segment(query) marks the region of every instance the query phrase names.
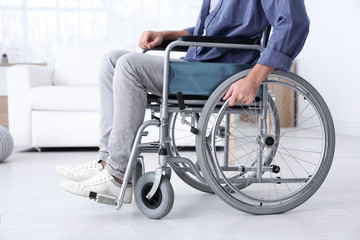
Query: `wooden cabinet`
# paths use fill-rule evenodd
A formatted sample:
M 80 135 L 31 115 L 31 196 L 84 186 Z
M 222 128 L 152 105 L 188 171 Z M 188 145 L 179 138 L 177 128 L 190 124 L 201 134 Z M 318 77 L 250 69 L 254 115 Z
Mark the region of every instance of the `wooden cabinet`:
M 7 128 L 9 127 L 8 124 L 8 105 L 7 96 L 0 96 L 0 125 L 1 125 Z
M 8 64 L 0 64 L 0 125 L 4 126 L 4 127 L 8 128 L 8 114 L 7 87 L 6 75 L 7 69 L 12 65 Z
M 287 87 L 279 86 L 277 86 L 277 89 L 272 89 L 270 85 L 269 88 L 270 95 L 274 94 L 276 91 L 276 96 L 275 103 L 276 107 L 279 112 L 280 118 L 280 127 L 283 128 L 291 127 L 295 127 L 296 122 L 295 121 L 296 107 L 296 103 L 295 98 L 296 100 L 295 92 Z M 290 70 L 290 72 L 296 73 L 295 72 L 295 65 L 293 64 Z M 284 82 L 286 80 L 280 79 Z M 273 80 L 270 77 L 269 80 Z

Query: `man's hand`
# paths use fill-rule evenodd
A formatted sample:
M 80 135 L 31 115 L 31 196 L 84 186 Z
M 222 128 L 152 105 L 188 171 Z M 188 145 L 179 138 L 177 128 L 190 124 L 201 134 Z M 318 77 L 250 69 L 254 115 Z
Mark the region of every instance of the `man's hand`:
M 247 104 L 251 104 L 254 100 L 258 91 L 258 89 L 261 83 L 274 69 L 274 68 L 259 64 L 256 64 L 253 68 L 245 78 L 239 80 L 231 85 L 222 100 L 227 100 L 230 96 L 229 106 L 234 106 L 238 102 Z
M 244 78 L 243 78 L 232 84 L 228 90 L 223 98 L 223 100 L 227 100 L 231 95 L 231 98 L 229 102 L 229 106 L 233 106 L 238 102 L 247 104 L 251 104 L 254 100 L 258 90 L 259 86 L 255 81 L 248 76 Z
M 188 34 L 189 33 L 184 30 L 179 30 L 181 31 L 163 31 L 159 32 L 153 31 L 147 31 L 143 32 L 139 40 L 139 47 L 143 49 L 151 49 L 159 45 L 164 41 L 162 40 L 175 40 L 180 37 L 188 35 Z
M 161 44 L 164 38 L 163 34 L 160 32 L 150 31 L 146 31 L 144 32 L 143 32 L 139 40 L 139 42 L 138 44 L 140 48 L 145 49 L 151 49 Z

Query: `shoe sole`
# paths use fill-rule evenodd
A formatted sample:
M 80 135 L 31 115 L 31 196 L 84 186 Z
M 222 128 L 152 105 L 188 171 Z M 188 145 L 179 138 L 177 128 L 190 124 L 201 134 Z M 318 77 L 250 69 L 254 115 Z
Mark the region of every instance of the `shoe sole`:
M 71 186 L 68 185 L 72 183 L 70 182 L 65 182 L 60 184 L 60 187 L 64 190 L 78 196 L 87 197 L 91 199 L 94 199 L 93 195 L 96 194 L 95 196 L 101 196 L 107 198 L 113 198 L 117 199 L 119 197 L 117 196 L 108 195 L 91 191 L 87 192 L 83 192 L 83 194 L 78 193 L 71 190 Z M 129 184 L 126 189 L 125 194 L 123 201 L 124 204 L 129 204 L 132 202 L 133 188 L 132 183 L 131 185 Z

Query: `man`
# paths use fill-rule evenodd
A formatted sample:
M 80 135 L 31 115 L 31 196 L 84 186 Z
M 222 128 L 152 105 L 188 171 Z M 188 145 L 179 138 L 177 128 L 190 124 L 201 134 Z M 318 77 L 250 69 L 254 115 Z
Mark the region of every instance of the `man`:
M 274 69 L 288 71 L 293 60 L 301 50 L 305 42 L 309 29 L 309 22 L 303 0 L 204 0 L 198 21 L 195 27 L 179 31 L 165 31 L 161 32 L 147 31 L 143 33 L 139 41 L 139 46 L 144 49 L 150 49 L 166 40 L 174 40 L 185 35 L 209 36 L 248 37 L 260 43 L 263 30 L 271 23 L 273 31 L 267 46 L 260 57 L 253 51 L 236 50 L 212 48 L 190 47 L 185 57 L 185 61 L 212 61 L 245 64 L 255 64 L 248 76 L 234 83 L 226 93 L 223 100 L 231 97 L 229 105 L 231 106 L 238 102 L 250 104 L 254 99 L 261 83 Z M 58 165 L 55 170 L 74 181 L 62 183 L 61 187 L 69 192 L 82 196 L 89 197 L 90 191 L 118 197 L 136 132 L 143 121 L 146 107 L 146 90 L 160 96 L 162 92 L 163 62 L 162 57 L 117 50 L 105 55 L 102 63 L 99 80 L 101 106 L 99 159 L 80 165 Z M 132 185 L 128 184 L 124 200 L 124 204 L 131 202 L 132 190 Z

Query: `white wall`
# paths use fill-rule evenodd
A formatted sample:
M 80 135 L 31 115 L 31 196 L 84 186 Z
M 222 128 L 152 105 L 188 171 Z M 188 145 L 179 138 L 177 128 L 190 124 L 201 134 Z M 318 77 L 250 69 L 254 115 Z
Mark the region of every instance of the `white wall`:
M 136 50 L 138 38 L 143 31 L 148 29 L 157 30 L 176 30 L 194 26 L 203 0 L 183 0 L 179 1 L 159 0 L 69 0 L 54 0 L 50 1 L 38 0 L 9 0 L 5 1 L 0 0 L 0 54 L 7 53 L 10 62 L 44 62 L 52 66 L 55 62 L 60 47 L 66 45 L 83 45 L 114 46 L 132 51 Z
M 320 93 L 328 104 L 333 117 L 337 133 L 349 135 L 360 136 L 360 112 L 359 108 L 360 96 L 360 61 L 359 57 L 360 51 L 360 0 L 317 0 L 315 1 L 307 0 L 306 3 L 308 14 L 311 21 L 311 25 L 309 37 L 303 50 L 297 58 L 297 73 L 309 81 Z

